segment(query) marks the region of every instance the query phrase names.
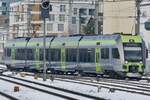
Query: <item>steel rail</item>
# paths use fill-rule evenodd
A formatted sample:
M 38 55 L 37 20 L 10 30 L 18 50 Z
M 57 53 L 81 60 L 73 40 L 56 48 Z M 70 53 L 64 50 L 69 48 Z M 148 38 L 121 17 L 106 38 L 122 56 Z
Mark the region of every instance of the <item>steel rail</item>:
M 25 84 L 14 81 L 10 80 L 0 77 L 0 79 L 11 83 L 18 84 L 22 86 L 30 88 L 38 91 L 46 93 L 52 95 L 60 97 L 65 99 L 72 100 L 78 100 L 78 99 L 71 97 L 60 94 L 49 91 L 42 89 L 32 86 Z
M 55 80 L 59 80 L 62 81 L 75 83 L 89 85 L 97 87 L 100 86 L 104 88 L 109 88 L 113 87 L 115 89 L 120 91 L 124 91 L 128 92 L 141 94 L 144 95 L 148 95 L 149 96 L 150 95 L 150 91 L 149 87 L 146 88 L 145 86 L 145 88 L 141 86 L 140 88 L 137 87 L 136 89 L 135 86 L 133 85 L 135 87 L 128 86 L 127 85 L 128 84 L 124 84 L 122 85 L 126 85 L 127 86 L 121 86 L 122 84 L 120 82 L 121 85 L 116 85 L 119 84 L 120 83 L 116 83 L 112 84 L 113 82 L 108 81 L 104 82 L 100 80 L 98 82 L 94 82 L 90 81 L 91 78 L 87 78 L 73 77 L 69 78 L 69 76 L 67 76 L 67 78 L 66 77 L 65 75 L 65 78 L 67 79 L 73 80 L 71 81 L 67 80 L 64 80 L 64 78 L 59 76 L 59 78 L 55 78 Z M 89 80 L 85 80 L 87 79 L 89 79 Z M 143 88 L 145 89 L 140 89 Z M 84 80 L 82 80 L 83 78 Z M 146 93 L 147 92 L 149 93 Z
M 57 87 L 44 84 L 41 83 L 28 80 L 15 77 L 4 75 L 3 76 L 10 78 L 11 78 L 22 81 L 31 83 L 42 86 L 49 88 L 55 89 L 61 91 L 69 93 L 76 95 L 77 95 L 88 98 L 96 100 L 106 100 L 106 99 L 94 96 L 82 93 L 73 91 L 71 90 L 66 89 Z M 71 100 L 72 100 L 72 99 L 71 98 Z
M 0 91 L 0 95 L 1 95 L 9 99 L 10 100 L 20 100 L 18 99 L 17 98 L 6 93 Z

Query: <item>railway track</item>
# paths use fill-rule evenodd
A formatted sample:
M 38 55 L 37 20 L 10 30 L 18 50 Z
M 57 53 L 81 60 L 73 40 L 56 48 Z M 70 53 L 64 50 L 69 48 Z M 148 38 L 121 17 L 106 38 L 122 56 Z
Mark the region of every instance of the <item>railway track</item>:
M 44 84 L 43 84 L 36 82 L 23 79 L 15 77 L 4 75 L 0 77 L 1 80 L 3 80 L 13 83 L 17 84 L 30 88 L 40 91 L 50 94 L 55 95 L 61 97 L 65 99 L 72 100 L 79 100 L 80 97 L 81 99 L 81 97 L 87 100 L 87 99 L 92 100 L 106 100 L 104 99 L 99 97 L 93 96 L 86 94 L 77 92 L 62 88 L 52 86 Z M 19 81 L 26 82 L 32 84 L 30 83 L 37 85 L 45 87 L 50 89 L 54 89 L 62 92 L 69 93 L 70 95 L 71 96 L 61 95 L 63 94 L 58 94 L 54 92 L 52 92 L 38 88 L 25 84 L 15 81 L 10 80 L 12 79 L 19 80 Z M 71 95 L 75 95 L 77 98 L 72 97 Z
M 127 92 L 136 93 L 149 96 L 150 94 L 150 84 L 146 84 L 146 85 L 141 83 L 133 82 L 124 80 L 123 82 L 123 80 L 111 79 L 105 79 L 99 78 L 99 80 L 98 82 L 96 78 L 86 77 L 70 76 L 72 77 L 66 76 L 63 77 L 63 75 L 59 76 L 61 75 L 56 76 L 58 75 L 54 76 L 55 78 L 55 80 L 59 80 L 62 81 L 75 83 L 89 85 L 97 87 L 107 88 L 111 89 L 112 88 L 116 90 L 123 91 Z
M 6 93 L 0 91 L 0 95 L 8 99 L 9 100 L 20 100 L 18 99 L 17 98 Z

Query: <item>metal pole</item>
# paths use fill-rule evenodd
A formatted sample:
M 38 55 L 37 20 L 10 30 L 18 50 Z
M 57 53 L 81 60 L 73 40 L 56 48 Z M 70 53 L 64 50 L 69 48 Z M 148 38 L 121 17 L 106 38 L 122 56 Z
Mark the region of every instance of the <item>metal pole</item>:
M 99 21 L 98 16 L 98 14 L 99 10 L 98 12 L 99 6 L 99 1 L 97 0 L 95 2 L 95 34 L 98 34 L 98 19 Z
M 27 67 L 27 46 L 28 42 L 27 40 L 25 47 L 25 67 Z
M 137 13 L 137 19 L 136 17 L 137 22 L 135 34 L 137 35 L 140 34 L 140 4 L 142 0 L 136 0 Z
M 81 15 L 79 11 L 79 33 L 77 34 L 81 34 Z
M 46 36 L 45 38 L 46 32 L 46 26 L 45 28 L 46 24 L 46 18 L 44 18 L 44 31 L 43 44 L 44 48 L 43 49 L 43 68 L 44 66 L 43 75 L 43 81 L 46 81 L 46 57 L 45 59 L 46 55 L 45 57 L 46 53 Z
M 68 3 L 69 3 L 69 7 L 68 16 L 69 14 L 68 19 L 68 24 L 69 22 L 68 27 L 68 33 L 71 34 L 72 34 L 70 26 L 70 20 L 72 20 L 72 6 L 73 0 L 69 0 Z
M 31 11 L 30 13 L 31 9 L 30 0 L 28 0 L 28 4 L 26 5 L 28 5 L 27 10 L 27 28 L 28 34 L 27 32 L 26 36 L 29 36 L 30 32 L 31 22 Z

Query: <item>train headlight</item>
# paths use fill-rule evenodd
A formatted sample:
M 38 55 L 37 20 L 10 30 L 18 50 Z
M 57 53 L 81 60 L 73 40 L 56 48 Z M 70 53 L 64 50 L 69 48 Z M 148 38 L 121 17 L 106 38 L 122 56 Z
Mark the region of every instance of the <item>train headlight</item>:
M 141 64 L 142 64 L 142 61 L 138 62 Z
M 125 64 L 129 63 L 127 62 L 129 61 L 125 61 Z

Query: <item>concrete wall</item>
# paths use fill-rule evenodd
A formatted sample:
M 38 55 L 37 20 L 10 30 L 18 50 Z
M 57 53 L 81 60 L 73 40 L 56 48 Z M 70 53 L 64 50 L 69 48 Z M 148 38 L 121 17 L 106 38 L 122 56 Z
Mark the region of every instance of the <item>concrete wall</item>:
M 128 1 L 120 0 L 113 2 L 115 0 L 109 0 L 109 2 L 104 2 L 104 12 L 103 29 L 103 33 L 106 34 L 110 34 L 118 32 L 130 33 L 134 34 L 135 32 L 135 17 L 136 13 L 135 2 L 134 0 Z

